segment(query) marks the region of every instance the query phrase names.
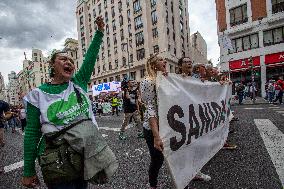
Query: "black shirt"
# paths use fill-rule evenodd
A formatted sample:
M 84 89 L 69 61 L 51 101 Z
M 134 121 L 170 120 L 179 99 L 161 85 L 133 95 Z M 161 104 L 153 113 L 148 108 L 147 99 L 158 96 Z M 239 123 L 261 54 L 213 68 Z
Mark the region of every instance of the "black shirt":
M 132 90 L 128 90 L 130 99 L 126 98 L 126 95 L 127 91 L 124 92 L 123 101 L 124 109 L 124 113 L 132 113 L 136 111 L 137 110 L 137 106 L 136 101 L 137 103 L 138 97 L 137 90 L 136 89 Z
M 10 108 L 9 109 L 9 104 L 7 102 L 0 100 L 0 125 L 4 124 L 3 123 L 4 118 L 3 114 L 6 112 L 8 112 Z

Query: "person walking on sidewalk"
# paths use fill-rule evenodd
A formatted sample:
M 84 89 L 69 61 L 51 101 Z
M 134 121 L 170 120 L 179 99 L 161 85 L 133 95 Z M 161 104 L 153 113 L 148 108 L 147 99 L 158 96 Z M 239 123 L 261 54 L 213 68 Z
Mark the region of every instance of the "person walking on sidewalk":
M 114 94 L 114 95 L 111 99 L 112 113 L 113 116 L 116 111 L 116 115 L 119 116 L 118 111 L 118 106 L 119 104 L 118 99 L 116 94 Z
M 276 86 L 275 88 L 277 92 L 276 93 L 276 97 L 274 101 L 272 102 L 276 103 L 279 99 L 279 103 L 282 104 L 283 104 L 283 98 L 284 84 L 283 77 L 279 77 L 279 78 L 275 85 Z
M 8 103 L 4 101 L 0 100 L 0 147 L 4 147 L 5 144 L 4 139 L 4 128 L 6 120 L 11 118 L 12 114 L 10 111 L 10 107 Z
M 135 81 L 131 78 L 130 78 L 127 83 L 127 85 L 124 89 L 123 95 L 124 115 L 124 119 L 120 129 L 119 138 L 121 140 L 126 140 L 127 138 L 125 134 L 125 132 L 126 128 L 130 121 L 131 117 L 132 117 L 137 125 L 138 133 L 138 138 L 143 138 L 143 134 L 141 130 L 139 129 L 142 129 L 142 122 L 140 117 L 139 104 L 139 92 L 135 86 Z
M 237 89 L 236 89 L 239 101 L 239 105 L 242 105 L 243 103 L 244 93 L 245 87 L 241 81 L 237 87 Z
M 274 81 L 273 80 L 269 80 L 268 87 L 267 85 L 267 90 L 268 102 L 271 103 L 273 102 L 275 90 Z

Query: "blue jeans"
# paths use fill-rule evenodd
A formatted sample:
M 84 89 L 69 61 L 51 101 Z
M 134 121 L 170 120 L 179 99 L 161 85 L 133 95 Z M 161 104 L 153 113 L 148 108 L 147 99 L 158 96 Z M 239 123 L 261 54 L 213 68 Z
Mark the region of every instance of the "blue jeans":
M 87 181 L 86 181 L 82 179 L 77 179 L 79 180 L 70 181 L 72 182 L 67 182 L 56 184 L 48 185 L 48 189 L 87 189 L 88 184 Z
M 244 95 L 244 93 L 243 92 L 239 92 L 238 96 L 239 100 L 239 104 L 242 104 L 243 99 Z
M 268 92 L 268 101 L 271 102 L 273 101 L 274 97 L 274 92 Z

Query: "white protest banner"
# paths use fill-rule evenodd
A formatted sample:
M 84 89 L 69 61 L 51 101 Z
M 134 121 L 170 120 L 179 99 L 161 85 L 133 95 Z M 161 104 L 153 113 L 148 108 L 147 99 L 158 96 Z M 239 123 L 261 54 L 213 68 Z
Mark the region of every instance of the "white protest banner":
M 217 82 L 211 82 L 205 81 L 204 83 L 194 78 L 184 78 L 182 75 L 170 74 L 166 77 L 159 74 L 157 78 L 158 105 L 159 119 L 159 130 L 160 136 L 164 144 L 164 149 L 163 153 L 168 164 L 177 189 L 184 189 L 192 179 L 211 158 L 221 149 L 225 142 L 228 135 L 229 127 L 229 116 L 231 112 L 230 106 L 231 90 L 231 86 L 227 85 L 221 85 Z

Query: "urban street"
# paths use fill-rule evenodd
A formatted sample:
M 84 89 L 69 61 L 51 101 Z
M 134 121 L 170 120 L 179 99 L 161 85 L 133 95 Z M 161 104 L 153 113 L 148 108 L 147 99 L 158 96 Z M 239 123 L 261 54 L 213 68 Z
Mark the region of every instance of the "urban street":
M 284 105 L 279 105 L 267 104 L 259 98 L 256 104 L 252 104 L 246 100 L 244 105 L 233 105 L 234 115 L 239 118 L 239 121 L 233 121 L 230 125 L 230 131 L 228 139 L 229 143 L 238 145 L 236 150 L 221 150 L 203 167 L 202 172 L 211 176 L 212 180 L 208 182 L 200 181 L 191 181 L 188 188 L 207 189 L 237 189 L 241 188 L 264 189 L 282 189 L 284 178 L 284 127 L 283 123 L 284 117 Z M 135 189 L 143 189 L 148 187 L 147 171 L 150 160 L 148 150 L 144 139 L 137 139 L 137 130 L 132 122 L 129 126 L 126 132 L 128 137 L 127 140 L 119 140 L 118 136 L 123 117 L 121 112 L 119 116 L 106 115 L 97 118 L 101 133 L 117 156 L 119 163 L 119 169 L 108 184 L 95 186 L 90 184 L 89 188 L 97 189 Z M 5 168 L 0 177 L 0 189 L 14 189 L 23 188 L 20 183 L 23 172 L 23 136 L 20 131 L 13 133 L 9 129 L 5 133 L 6 146 L 0 149 L 0 166 Z M 168 189 L 175 188 L 165 162 L 159 175 L 159 188 L 164 189 Z M 46 188 L 41 178 L 41 188 Z M 37 165 L 37 171 L 40 176 L 40 169 Z

